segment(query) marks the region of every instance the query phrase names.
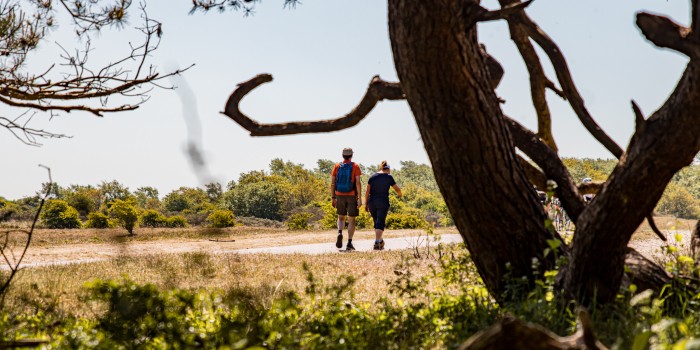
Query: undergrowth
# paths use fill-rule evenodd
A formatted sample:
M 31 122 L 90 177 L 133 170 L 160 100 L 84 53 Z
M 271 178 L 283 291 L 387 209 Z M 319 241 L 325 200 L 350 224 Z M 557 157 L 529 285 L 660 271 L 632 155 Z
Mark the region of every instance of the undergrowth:
M 93 305 L 94 317 L 80 317 L 58 312 L 55 306 L 60 297 L 38 291 L 25 301 L 24 310 L 5 310 L 0 313 L 0 333 L 5 340 L 40 338 L 47 340 L 46 348 L 89 349 L 181 349 L 194 348 L 347 349 L 356 348 L 401 349 L 454 348 L 474 334 L 490 326 L 505 315 L 511 315 L 546 327 L 561 335 L 571 334 L 576 330 L 575 304 L 557 299 L 556 270 L 545 272 L 517 303 L 498 304 L 488 293 L 464 248 L 441 247 L 426 254 L 407 254 L 394 269 L 395 278 L 389 282 L 389 292 L 370 303 L 355 301 L 354 290 L 357 280 L 352 276 L 342 276 L 331 283 L 321 283 L 307 263 L 303 267 L 307 283 L 302 293 L 280 289 L 280 284 L 254 287 L 235 286 L 215 291 L 159 288 L 151 284 L 138 284 L 126 277 L 120 280 L 93 280 L 85 284 L 84 302 Z M 682 349 L 700 345 L 696 337 L 700 336 L 699 297 L 688 288 L 694 279 L 688 278 L 667 287 L 658 295 L 629 286 L 621 291 L 615 304 L 590 309 L 597 336 L 612 349 Z M 670 272 L 680 277 L 696 272 L 685 256 L 679 256 L 667 263 Z M 414 273 L 414 266 L 427 259 L 432 260 L 431 272 L 421 275 Z M 512 280 L 507 289 L 513 293 L 522 291 L 523 281 Z M 192 264 L 207 265 L 207 257 L 198 255 L 187 258 Z

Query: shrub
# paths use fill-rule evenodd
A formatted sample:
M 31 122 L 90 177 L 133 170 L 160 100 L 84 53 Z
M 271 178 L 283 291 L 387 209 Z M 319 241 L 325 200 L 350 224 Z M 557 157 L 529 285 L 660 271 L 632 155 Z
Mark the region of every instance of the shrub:
M 168 217 L 165 222 L 165 226 L 169 228 L 182 228 L 187 227 L 188 223 L 184 216 L 176 215 L 174 216 Z
M 656 209 L 659 213 L 673 215 L 680 218 L 689 219 L 697 219 L 700 215 L 700 206 L 687 189 L 674 183 L 670 183 L 658 203 Z
M 85 227 L 89 228 L 102 229 L 113 227 L 115 226 L 108 216 L 100 212 L 93 212 L 87 215 L 87 220 L 85 223 Z
M 63 200 L 51 200 L 47 202 L 41 214 L 41 219 L 44 224 L 47 227 L 51 229 L 64 229 L 81 228 L 81 223 L 78 211 Z
M 220 228 L 231 227 L 235 225 L 234 214 L 231 210 L 216 210 L 207 217 L 207 221 L 210 223 L 211 227 Z
M 133 235 L 133 230 L 136 224 L 138 219 L 138 215 L 137 211 L 135 207 L 131 201 L 125 201 L 120 199 L 116 199 L 112 204 L 109 210 L 111 216 L 115 218 L 120 226 L 126 229 L 129 233 L 129 235 Z
M 297 213 L 290 216 L 287 222 L 288 230 L 306 230 L 310 229 L 308 221 L 314 215 L 307 212 L 300 212 L 302 213 Z
M 386 229 L 410 229 L 423 228 L 428 226 L 425 220 L 414 214 L 404 214 L 390 213 L 386 219 Z
M 166 225 L 166 217 L 157 211 L 155 210 L 147 210 L 140 216 L 140 225 L 143 227 L 148 227 L 152 228 L 163 227 Z

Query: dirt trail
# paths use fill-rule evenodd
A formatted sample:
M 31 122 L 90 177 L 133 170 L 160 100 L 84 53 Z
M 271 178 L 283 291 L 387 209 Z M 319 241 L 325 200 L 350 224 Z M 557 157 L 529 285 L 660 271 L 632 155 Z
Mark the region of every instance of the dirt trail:
M 205 252 L 211 254 L 256 254 L 260 253 L 277 254 L 321 254 L 338 252 L 333 239 L 325 243 L 312 243 L 292 245 L 283 245 L 280 240 L 271 240 L 264 238 L 245 238 L 237 241 L 228 240 L 216 241 L 205 239 L 191 239 L 142 241 L 119 243 L 92 243 L 49 246 L 31 247 L 24 259 L 22 267 L 30 267 L 94 262 L 106 260 L 125 255 L 130 256 L 153 254 L 172 254 L 198 252 Z M 386 238 L 386 250 L 405 249 L 437 244 L 433 237 L 426 241 L 426 236 L 411 235 L 400 237 L 392 237 Z M 661 247 L 666 244 L 658 238 L 634 239 L 629 245 L 644 255 L 650 258 L 657 257 L 661 254 Z M 684 230 L 663 232 L 668 236 L 669 244 L 680 247 L 681 252 L 688 246 L 690 231 Z M 371 251 L 374 241 L 370 239 L 359 239 L 352 242 L 358 251 Z M 442 243 L 462 243 L 462 237 L 457 234 L 440 234 Z M 0 269 L 7 269 L 6 265 L 0 265 Z M 680 242 L 676 240 L 675 234 L 680 238 Z M 285 242 L 294 242 L 293 238 Z
M 292 245 L 260 246 L 260 244 L 253 244 L 254 248 L 242 248 L 240 243 L 233 241 L 190 240 L 163 240 L 143 242 L 136 242 L 101 244 L 78 244 L 54 246 L 32 247 L 25 256 L 22 266 L 27 267 L 81 263 L 100 261 L 126 255 L 133 256 L 152 254 L 172 254 L 192 252 L 205 252 L 211 254 L 228 254 L 232 253 L 247 254 L 265 253 L 274 254 L 320 254 L 338 252 L 333 239 L 326 243 L 319 243 Z M 426 241 L 426 236 L 406 236 L 385 239 L 387 250 L 404 249 L 437 244 L 434 238 Z M 353 240 L 353 244 L 358 251 L 372 251 L 374 240 L 362 239 L 364 240 Z M 440 243 L 458 243 L 463 242 L 461 236 L 457 234 L 442 234 Z M 250 246 L 250 242 L 246 242 L 246 246 Z

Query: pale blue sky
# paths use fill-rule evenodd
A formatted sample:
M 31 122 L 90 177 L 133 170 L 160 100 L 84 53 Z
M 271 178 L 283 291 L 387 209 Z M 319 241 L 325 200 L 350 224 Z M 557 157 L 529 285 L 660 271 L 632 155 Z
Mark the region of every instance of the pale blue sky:
M 401 160 L 429 162 L 406 101 L 383 102 L 362 122 L 352 129 L 328 134 L 255 138 L 219 113 L 235 85 L 260 73 L 271 73 L 276 80 L 257 89 L 242 102 L 243 112 L 264 123 L 337 117 L 351 110 L 362 97 L 373 74 L 388 80 L 396 80 L 387 28 L 386 0 L 358 0 L 353 2 L 308 0 L 294 10 L 282 10 L 283 1 L 264 0 L 254 16 L 245 18 L 234 12 L 189 15 L 189 0 L 148 2 L 149 15 L 163 22 L 164 37 L 151 61 L 161 69 L 197 64 L 183 76 L 197 101 L 189 109 L 197 112 L 201 124 L 202 144 L 212 177 L 225 184 L 243 172 L 266 168 L 271 159 L 278 157 L 314 168 L 317 158 L 339 159 L 342 147 L 354 147 L 358 163 L 375 164 L 385 159 L 392 165 Z M 46 114 L 36 116 L 33 126 L 73 135 L 73 139 L 47 140 L 39 148 L 22 145 L 6 131 L 0 129 L 0 147 L 3 151 L 0 175 L 0 195 L 12 199 L 33 194 L 46 179 L 46 172 L 36 164 L 50 165 L 55 181 L 64 186 L 71 184 L 93 184 L 116 179 L 133 190 L 142 186 L 155 186 L 163 196 L 176 187 L 202 185 L 184 152 L 187 138 L 182 102 L 175 91 L 155 90 L 149 102 L 134 112 L 110 114 L 103 118 L 76 112 L 48 120 Z M 559 45 L 568 60 L 574 79 L 593 117 L 625 149 L 633 128 L 633 115 L 628 101 L 635 99 L 647 116 L 657 109 L 671 92 L 688 61 L 684 56 L 654 47 L 641 36 L 634 23 L 635 12 L 643 10 L 666 14 L 686 25 L 689 20 L 689 1 L 671 0 L 536 0 L 527 11 Z M 497 93 L 508 102 L 503 107 L 507 114 L 534 129 L 536 118 L 531 104 L 527 71 L 509 37 L 505 21 L 480 24 L 480 38 L 507 71 Z M 556 139 L 562 156 L 608 158 L 612 156 L 594 141 L 576 119 L 567 102 L 549 93 Z M 128 31 L 106 31 L 93 43 L 95 63 L 125 51 L 127 40 L 138 40 Z M 53 39 L 71 46 L 70 25 L 64 20 L 52 40 L 44 43 L 42 53 L 30 63 L 44 68 L 55 59 Z M 21 112 L 0 106 L 2 115 L 15 115 Z M 484 7 L 497 8 L 496 0 L 483 1 Z M 543 60 L 552 80 L 554 76 L 547 60 Z M 132 13 L 132 23 L 136 23 L 136 11 Z

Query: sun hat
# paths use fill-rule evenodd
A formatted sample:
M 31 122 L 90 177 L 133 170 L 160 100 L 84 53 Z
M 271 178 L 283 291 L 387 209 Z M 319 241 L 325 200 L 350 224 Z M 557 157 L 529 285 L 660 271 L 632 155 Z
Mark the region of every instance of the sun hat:
M 345 156 L 351 156 L 353 155 L 353 151 L 352 148 L 344 148 L 342 152 L 342 155 Z

